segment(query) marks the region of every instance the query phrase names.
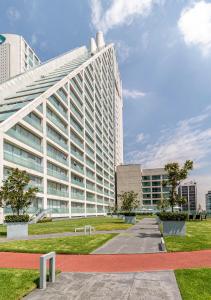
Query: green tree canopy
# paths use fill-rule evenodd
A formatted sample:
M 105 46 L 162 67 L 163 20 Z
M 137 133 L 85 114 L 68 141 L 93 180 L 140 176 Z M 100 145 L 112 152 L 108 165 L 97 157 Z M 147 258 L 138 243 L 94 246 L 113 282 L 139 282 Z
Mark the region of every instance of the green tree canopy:
M 138 208 L 139 205 L 138 194 L 133 191 L 128 191 L 130 192 L 123 192 L 122 194 L 118 195 L 120 199 L 121 203 L 121 210 L 130 212 L 135 209 Z
M 176 162 L 169 163 L 165 165 L 165 170 L 167 173 L 168 180 L 163 181 L 163 186 L 167 185 L 171 186 L 169 201 L 169 203 L 172 209 L 172 213 L 175 205 L 181 205 L 185 203 L 187 201 L 186 198 L 178 196 L 177 187 L 180 185 L 181 181 L 185 180 L 187 178 L 188 174 L 193 168 L 193 161 L 189 160 L 186 160 L 186 161 L 182 167 Z
M 32 199 L 36 197 L 36 192 L 38 192 L 38 188 L 36 187 L 28 187 L 29 182 L 30 178 L 26 171 L 22 171 L 17 168 L 12 170 L 7 179 L 3 181 L 3 185 L 0 189 L 0 207 L 5 206 L 11 206 L 14 215 L 15 214 L 20 215 L 20 213 L 25 214 L 27 209 L 30 205 L 32 201 Z

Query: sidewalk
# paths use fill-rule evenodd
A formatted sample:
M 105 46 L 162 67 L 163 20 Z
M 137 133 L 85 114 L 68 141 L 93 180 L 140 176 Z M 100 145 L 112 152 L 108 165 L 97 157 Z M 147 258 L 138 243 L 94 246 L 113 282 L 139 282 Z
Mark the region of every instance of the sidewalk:
M 96 254 L 123 254 L 146 253 L 154 253 L 162 251 L 159 248 L 161 240 L 161 235 L 155 220 L 154 218 L 145 218 L 137 224 L 127 230 L 116 237 L 110 240 L 105 244 L 101 247 L 97 249 L 92 253 Z
M 23 299 L 30 300 L 76 300 L 81 300 L 85 299 L 90 300 L 162 300 L 181 300 L 180 294 L 174 274 L 172 271 L 164 271 L 162 272 L 153 272 L 149 273 L 145 272 L 141 273 L 63 273 L 57 276 L 55 284 L 48 284 L 47 289 L 45 290 L 35 290 Z

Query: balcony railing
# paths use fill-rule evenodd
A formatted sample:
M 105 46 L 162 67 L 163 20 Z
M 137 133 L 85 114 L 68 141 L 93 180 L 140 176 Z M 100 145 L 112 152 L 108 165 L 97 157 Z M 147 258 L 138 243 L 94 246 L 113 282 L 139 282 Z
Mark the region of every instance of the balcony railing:
M 84 207 L 80 208 L 82 207 L 71 207 L 71 213 L 74 214 L 80 214 L 78 213 L 82 214 L 85 213 L 85 208 Z
M 37 122 L 33 119 L 28 116 L 27 115 L 24 119 L 25 121 L 37 129 L 42 132 L 43 130 L 42 125 L 38 122 Z
M 47 193 L 51 195 L 55 195 L 63 197 L 69 197 L 69 195 L 68 191 L 65 191 L 56 189 L 49 187 L 47 189 Z
M 78 152 L 77 152 L 72 149 L 71 150 L 71 154 L 79 159 L 79 160 L 84 161 L 83 155 L 82 155 Z
M 37 143 L 34 141 L 29 137 L 27 137 L 19 133 L 19 132 L 12 129 L 11 129 L 6 133 L 10 136 L 20 141 L 33 148 L 34 148 L 39 151 L 42 152 L 42 145 Z
M 54 170 L 48 168 L 47 170 L 47 174 L 49 175 L 57 178 L 60 179 L 67 181 L 68 181 L 68 176 L 64 174 Z
M 75 178 L 71 178 L 71 183 L 79 186 L 84 187 L 84 185 L 85 187 L 84 182 L 79 181 L 74 179 Z
M 66 126 L 65 128 L 64 124 L 63 126 L 62 123 L 58 121 L 58 119 L 47 112 L 47 116 L 50 121 L 54 124 L 61 130 L 66 134 L 68 134 L 68 130 Z
M 79 194 L 75 193 L 72 192 L 71 194 L 71 198 L 80 200 L 84 200 L 85 196 L 84 198 L 84 194 L 81 194 L 77 193 Z
M 63 156 L 60 156 L 51 151 L 48 150 L 47 153 L 48 156 L 66 165 L 68 164 L 68 159 L 66 159 L 66 160 L 61 157 Z
M 68 145 L 63 141 L 59 139 L 57 139 L 59 138 L 53 135 L 53 134 L 48 131 L 47 134 L 48 137 L 56 143 L 65 149 L 68 150 Z
M 13 162 L 18 165 L 20 165 L 27 168 L 35 170 L 41 172 L 43 172 L 43 166 L 29 159 L 16 155 L 12 154 L 13 153 L 7 152 L 5 150 L 4 155 L 4 159 L 8 161 Z

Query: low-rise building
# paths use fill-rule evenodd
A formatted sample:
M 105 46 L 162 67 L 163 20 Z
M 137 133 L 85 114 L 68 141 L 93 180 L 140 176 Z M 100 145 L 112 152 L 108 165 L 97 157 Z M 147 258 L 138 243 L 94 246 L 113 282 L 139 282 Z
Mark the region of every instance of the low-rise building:
M 122 165 L 117 167 L 117 175 L 116 173 L 117 181 L 116 179 L 117 185 L 117 195 L 123 192 L 132 191 L 138 193 L 138 198 L 140 202 L 140 208 L 145 209 L 156 209 L 161 199 L 169 196 L 169 186 L 163 187 L 163 181 L 167 180 L 167 175 L 166 171 L 162 168 L 142 169 L 140 164 L 129 164 L 127 165 Z M 121 205 L 117 196 L 117 206 L 119 209 Z

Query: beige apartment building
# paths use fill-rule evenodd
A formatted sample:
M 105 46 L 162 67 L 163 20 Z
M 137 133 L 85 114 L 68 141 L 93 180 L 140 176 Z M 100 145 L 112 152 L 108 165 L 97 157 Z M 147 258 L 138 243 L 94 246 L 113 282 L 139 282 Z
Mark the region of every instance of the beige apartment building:
M 141 165 L 137 164 L 129 164 L 127 165 L 122 165 L 117 167 L 116 181 L 117 183 L 117 195 L 123 192 L 129 191 L 133 190 L 134 192 L 138 193 L 138 197 L 140 202 L 140 209 L 155 209 L 162 197 L 168 197 L 169 187 L 163 187 L 162 183 L 166 178 L 166 173 L 164 168 L 141 169 Z M 120 209 L 121 205 L 119 201 L 119 197 L 117 197 L 117 207 Z

